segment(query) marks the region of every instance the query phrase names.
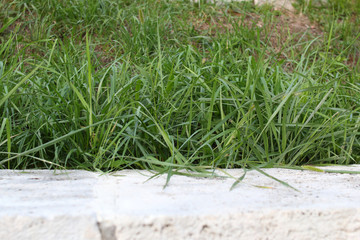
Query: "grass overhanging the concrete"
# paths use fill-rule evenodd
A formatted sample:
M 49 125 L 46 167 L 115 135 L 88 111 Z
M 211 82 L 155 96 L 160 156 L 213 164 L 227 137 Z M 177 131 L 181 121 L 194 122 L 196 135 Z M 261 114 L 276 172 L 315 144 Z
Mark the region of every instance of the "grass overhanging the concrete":
M 236 2 L 220 4 L 174 0 L 123 0 L 58 1 L 54 0 L 0 0 L 0 169 L 58 168 L 112 171 L 126 168 L 147 169 L 171 175 L 185 169 L 202 174 L 213 168 L 251 168 L 261 171 L 259 167 L 289 167 L 305 169 L 303 165 L 346 164 L 360 164 L 360 5 L 358 1 L 333 0 L 325 3 L 318 1 L 297 1 L 294 12 L 276 10 L 270 6 L 254 6 L 252 2 Z

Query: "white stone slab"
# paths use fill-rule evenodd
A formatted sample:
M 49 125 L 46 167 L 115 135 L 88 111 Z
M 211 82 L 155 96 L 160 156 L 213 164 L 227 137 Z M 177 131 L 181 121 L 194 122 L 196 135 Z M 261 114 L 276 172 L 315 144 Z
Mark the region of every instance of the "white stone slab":
M 248 172 L 244 180 L 233 190 L 229 191 L 235 179 L 227 178 L 197 178 L 174 175 L 167 188 L 163 189 L 166 179 L 165 175 L 146 181 L 152 174 L 146 171 L 127 170 L 108 175 L 83 171 L 37 171 L 18 171 L 0 170 L 0 239 L 37 239 L 111 240 L 120 239 L 360 239 L 360 175 L 349 174 L 325 173 L 279 169 L 264 169 L 264 171 L 288 183 L 299 190 L 298 192 L 254 171 Z M 243 171 L 239 169 L 226 171 L 234 177 L 242 176 Z M 360 171 L 360 165 L 344 167 L 331 167 L 331 169 L 344 168 L 348 170 Z

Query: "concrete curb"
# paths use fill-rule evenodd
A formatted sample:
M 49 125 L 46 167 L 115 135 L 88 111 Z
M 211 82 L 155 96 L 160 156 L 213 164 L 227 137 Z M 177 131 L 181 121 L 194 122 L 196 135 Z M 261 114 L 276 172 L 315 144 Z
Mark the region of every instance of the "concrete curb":
M 207 178 L 198 178 L 174 175 L 167 188 L 162 189 L 167 177 L 162 176 L 146 181 L 152 174 L 146 171 L 121 171 L 111 175 L 104 175 L 83 171 L 20 171 L 0 170 L 0 239 L 37 239 L 111 240 L 122 239 L 358 239 L 360 235 L 360 175 L 325 173 L 279 169 L 265 169 L 266 172 L 290 184 L 301 191 L 298 192 L 254 171 L 248 172 L 244 181 L 233 190 L 229 191 L 234 179 L 221 177 Z M 341 169 L 360 171 L 360 164 L 346 167 L 326 167 L 332 169 Z M 226 171 L 234 177 L 240 177 L 243 172 L 240 168 Z

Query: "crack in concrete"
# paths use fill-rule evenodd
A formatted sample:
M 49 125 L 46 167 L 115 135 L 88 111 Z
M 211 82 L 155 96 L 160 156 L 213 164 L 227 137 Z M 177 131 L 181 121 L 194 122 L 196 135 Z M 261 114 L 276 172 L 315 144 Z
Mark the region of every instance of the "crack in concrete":
M 105 223 L 99 222 L 97 222 L 97 227 L 101 237 L 101 240 L 117 240 L 116 233 L 116 226 L 112 224 L 113 225 L 109 225 Z

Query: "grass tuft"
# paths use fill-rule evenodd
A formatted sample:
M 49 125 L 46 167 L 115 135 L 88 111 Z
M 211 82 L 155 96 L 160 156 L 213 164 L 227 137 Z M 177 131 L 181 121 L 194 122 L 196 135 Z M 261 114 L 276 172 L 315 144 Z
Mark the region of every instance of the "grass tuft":
M 352 164 L 360 162 L 360 89 L 359 40 L 360 12 L 356 1 L 331 0 L 325 5 L 314 1 L 298 2 L 296 13 L 275 10 L 268 6 L 257 7 L 248 2 L 236 2 L 217 5 L 202 0 L 195 4 L 187 1 L 122 1 L 106 0 L 88 1 L 20 0 L 0 0 L 0 168 L 22 169 L 35 168 L 64 168 L 112 171 L 127 168 L 148 169 L 168 174 L 169 178 L 183 169 L 195 171 L 202 175 L 215 168 L 250 168 L 263 172 L 259 167 L 297 167 L 318 171 L 311 165 L 328 164 Z

